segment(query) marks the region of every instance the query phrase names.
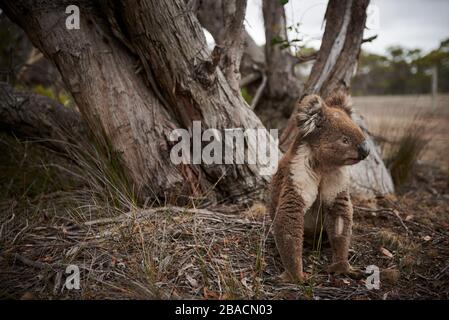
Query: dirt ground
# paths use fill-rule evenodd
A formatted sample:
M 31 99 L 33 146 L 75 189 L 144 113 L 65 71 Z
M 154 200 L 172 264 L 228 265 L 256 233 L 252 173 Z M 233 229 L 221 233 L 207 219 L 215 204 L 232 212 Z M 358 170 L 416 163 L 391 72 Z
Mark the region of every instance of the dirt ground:
M 443 107 L 449 108 L 448 100 L 443 100 L 443 105 L 438 107 L 441 117 L 434 115 L 426 120 L 433 129 L 434 142 L 416 166 L 408 183 L 397 190 L 396 195 L 380 196 L 374 199 L 354 198 L 354 227 L 350 258 L 351 265 L 363 270 L 371 264 L 380 268 L 380 289 L 366 288 L 366 278 L 356 280 L 341 276 L 330 276 L 324 271 L 330 260 L 330 249 L 324 245 L 321 249 L 305 248 L 304 264 L 309 280 L 303 285 L 284 283 L 279 276 L 283 271 L 270 229 L 271 223 L 263 203 L 256 203 L 246 206 L 239 205 L 195 206 L 186 207 L 152 206 L 121 212 L 112 210 L 98 214 L 100 204 L 83 205 L 75 195 L 83 195 L 74 187 L 56 188 L 53 181 L 66 180 L 48 171 L 49 186 L 30 192 L 36 188 L 36 181 L 23 179 L 23 186 L 11 187 L 11 180 L 2 179 L 3 194 L 0 203 L 0 298 L 27 299 L 150 299 L 154 298 L 171 299 L 185 298 L 204 299 L 449 299 L 449 176 L 447 168 L 448 119 Z M 385 97 L 381 100 L 369 97 L 355 98 L 355 103 L 367 120 L 371 130 L 375 130 L 376 113 L 385 120 L 404 115 L 402 121 L 414 113 L 403 111 L 416 97 L 402 99 L 402 104 L 394 110 L 389 107 L 399 103 L 398 97 Z M 64 285 L 68 275 L 65 271 L 68 265 L 76 265 L 80 270 L 81 280 L 79 289 L 68 290 Z M 11 169 L 5 163 L 5 156 L 0 156 L 2 174 Z M 12 152 L 10 144 L 2 144 L 2 155 Z M 25 166 L 27 162 L 18 158 L 13 164 Z M 381 130 L 376 133 L 392 132 L 394 125 L 387 131 Z M 429 99 L 422 108 L 428 108 Z M 370 105 L 375 100 L 377 107 Z

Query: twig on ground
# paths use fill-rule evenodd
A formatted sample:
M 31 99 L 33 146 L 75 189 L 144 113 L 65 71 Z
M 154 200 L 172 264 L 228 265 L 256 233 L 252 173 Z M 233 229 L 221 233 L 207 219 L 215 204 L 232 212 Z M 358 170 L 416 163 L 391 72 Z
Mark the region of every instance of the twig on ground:
M 362 211 L 377 213 L 386 213 L 396 217 L 399 221 L 406 231 L 407 232 L 409 232 L 409 229 L 405 224 L 403 220 L 400 216 L 397 210 L 388 208 L 373 209 L 357 206 L 355 208 Z
M 27 229 L 29 225 L 28 220 L 27 218 L 26 220 L 26 224 L 16 235 L 12 241 L 11 244 L 14 244 L 19 236 Z
M 28 266 L 29 266 L 40 269 L 52 269 L 55 267 L 61 266 L 58 264 L 53 264 L 45 263 L 37 261 L 34 261 L 21 255 L 17 253 L 13 254 L 14 258 L 18 260 L 24 264 Z

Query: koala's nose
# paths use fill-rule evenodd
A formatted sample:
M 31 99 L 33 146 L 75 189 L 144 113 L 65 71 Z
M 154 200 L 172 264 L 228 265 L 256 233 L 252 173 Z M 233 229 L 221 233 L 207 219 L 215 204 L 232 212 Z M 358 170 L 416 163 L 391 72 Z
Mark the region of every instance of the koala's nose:
M 369 154 L 370 152 L 368 144 L 366 140 L 359 144 L 357 148 L 358 150 L 360 160 L 362 160 L 366 158 Z

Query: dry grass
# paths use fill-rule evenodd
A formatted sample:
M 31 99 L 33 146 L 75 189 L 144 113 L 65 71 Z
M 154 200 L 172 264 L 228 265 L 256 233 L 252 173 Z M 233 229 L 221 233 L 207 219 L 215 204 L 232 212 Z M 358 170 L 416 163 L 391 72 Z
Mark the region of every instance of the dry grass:
M 444 253 L 449 243 L 449 234 L 422 226 L 419 219 L 405 220 L 406 212 L 400 209 L 398 216 L 390 213 L 395 209 L 386 207 L 367 211 L 356 207 L 356 222 L 350 260 L 353 265 L 362 268 L 372 264 L 381 267 L 381 290 L 367 290 L 363 280 L 357 281 L 348 278 L 329 276 L 324 270 L 330 259 L 330 248 L 324 247 L 319 255 L 307 246 L 304 256 L 305 270 L 311 277 L 305 285 L 286 284 L 279 278 L 282 270 L 270 230 L 271 221 L 265 216 L 245 216 L 241 213 L 249 210 L 236 206 L 221 206 L 206 209 L 167 207 L 134 210 L 117 217 L 89 220 L 56 215 L 46 220 L 30 220 L 28 224 L 18 223 L 15 217 L 2 222 L 3 251 L 0 259 L 1 275 L 0 294 L 4 297 L 16 298 L 99 299 L 105 298 L 120 299 L 176 299 L 180 298 L 209 299 L 277 299 L 347 299 L 449 297 L 449 291 L 440 289 L 448 279 L 444 269 L 448 252 Z M 76 264 L 81 270 L 81 290 L 68 290 L 64 288 L 65 268 L 69 264 Z M 381 246 L 393 253 L 391 258 L 381 253 Z M 429 244 L 433 250 L 432 257 L 427 257 Z M 441 282 L 437 288 L 432 281 Z
M 363 281 L 330 276 L 324 271 L 330 260 L 330 248 L 324 246 L 319 253 L 310 248 L 305 248 L 304 259 L 305 270 L 311 277 L 304 285 L 286 284 L 278 277 L 283 271 L 270 229 L 271 223 L 263 203 L 256 203 L 249 207 L 241 205 L 229 205 L 202 207 L 194 203 L 185 208 L 164 206 L 160 207 L 138 203 L 132 190 L 123 175 L 122 169 L 104 141 L 86 145 L 66 144 L 70 160 L 34 144 L 20 142 L 0 135 L 2 186 L 5 191 L 0 199 L 0 296 L 4 298 L 82 299 L 151 299 L 156 298 L 233 299 L 237 298 L 296 299 L 449 298 L 449 282 L 447 260 L 449 256 L 448 213 L 448 186 L 437 171 L 431 181 L 416 180 L 420 185 L 394 201 L 387 199 L 377 199 L 367 208 L 356 205 L 354 235 L 350 258 L 352 264 L 363 269 L 368 265 L 377 265 L 382 269 L 381 290 L 367 290 Z M 81 269 L 81 290 L 68 290 L 64 287 L 65 267 L 69 264 L 76 264 Z M 382 254 L 381 247 L 392 253 L 391 258 Z
M 57 292 L 63 272 L 60 266 L 69 264 L 72 256 L 65 251 L 58 251 L 72 244 L 71 252 L 75 252 L 89 240 L 97 238 L 96 236 L 87 236 L 84 230 L 80 232 L 82 221 L 105 217 L 115 217 L 136 208 L 137 201 L 132 188 L 117 158 L 111 150 L 106 140 L 81 137 L 57 141 L 51 143 L 59 145 L 58 151 L 49 150 L 34 142 L 23 142 L 5 135 L 0 135 L 1 156 L 0 160 L 1 184 L 3 192 L 0 198 L 0 247 L 2 251 L 2 259 L 13 259 L 14 263 L 21 261 L 44 271 L 40 279 L 41 290 L 47 290 L 46 277 L 50 273 L 54 285 L 53 292 Z M 49 248 L 43 261 L 33 256 L 22 256 L 15 251 L 21 248 L 21 242 L 37 238 L 37 245 L 30 245 L 32 253 L 39 254 Z M 68 134 L 60 127 L 60 135 Z M 64 236 L 59 238 L 61 231 Z M 4 296 L 10 293 L 2 292 Z M 56 259 L 53 255 L 60 255 Z M 57 263 L 51 263 L 57 259 Z
M 436 102 L 436 108 L 432 109 L 432 101 L 431 96 L 425 95 L 407 95 L 405 96 L 378 96 L 354 97 L 354 108 L 364 117 L 370 131 L 377 137 L 382 149 L 385 159 L 391 158 L 392 153 L 397 153 L 397 146 L 407 147 L 416 140 L 415 137 L 420 137 L 420 141 L 429 141 L 424 150 L 421 142 L 414 146 L 418 151 L 418 159 L 427 163 L 431 163 L 440 167 L 444 170 L 449 170 L 449 95 L 438 95 Z

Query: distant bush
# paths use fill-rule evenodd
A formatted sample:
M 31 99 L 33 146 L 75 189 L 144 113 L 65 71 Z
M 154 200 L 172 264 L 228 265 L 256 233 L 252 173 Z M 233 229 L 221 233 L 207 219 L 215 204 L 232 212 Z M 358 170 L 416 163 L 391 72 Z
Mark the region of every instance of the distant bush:
M 449 38 L 440 43 L 439 47 L 426 54 L 419 49 L 407 49 L 399 46 L 395 46 L 388 49 L 386 55 L 380 55 L 362 51 L 359 59 L 359 63 L 356 74 L 352 80 L 352 91 L 354 95 L 426 94 L 431 92 L 431 68 L 436 67 L 438 71 L 438 90 L 441 94 L 449 92 Z

